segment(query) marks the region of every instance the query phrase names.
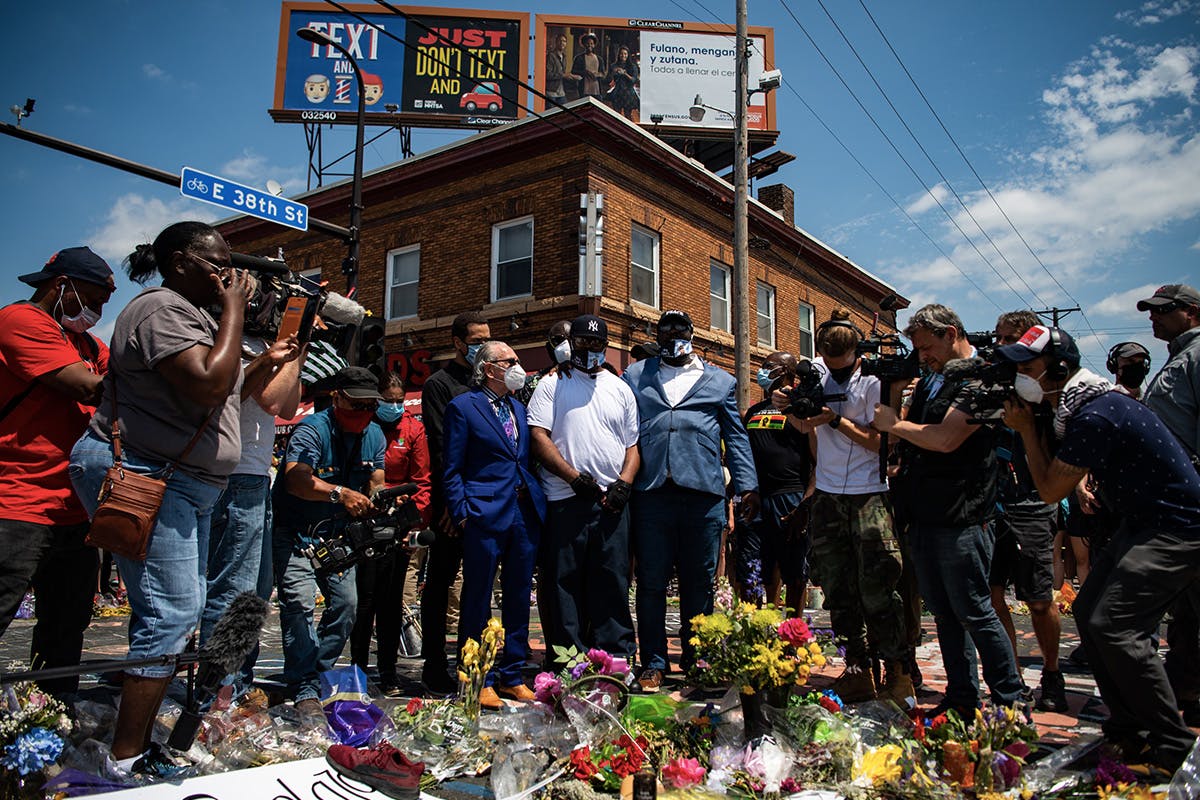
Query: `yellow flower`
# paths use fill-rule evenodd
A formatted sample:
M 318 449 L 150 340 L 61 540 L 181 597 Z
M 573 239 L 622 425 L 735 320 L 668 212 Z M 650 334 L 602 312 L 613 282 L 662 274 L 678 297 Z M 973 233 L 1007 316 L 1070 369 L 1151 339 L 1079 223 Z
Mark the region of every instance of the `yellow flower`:
M 465 666 L 472 666 L 477 663 L 479 654 L 479 643 L 472 639 L 468 639 L 463 647 L 460 659 L 460 663 Z
M 458 679 L 460 683 L 468 683 L 469 679 L 468 675 L 460 669 L 457 673 Z
M 813 642 L 808 645 L 807 649 L 810 654 L 815 656 L 824 654 L 819 643 Z
M 729 618 L 720 614 L 698 615 L 691 620 L 692 627 L 700 640 L 717 641 L 727 638 L 733 631 L 733 624 Z
M 859 762 L 854 768 L 853 774 L 854 778 L 864 777 L 870 781 L 872 785 L 877 787 L 883 784 L 892 783 L 898 780 L 903 772 L 900 762 L 902 751 L 898 745 L 888 744 L 866 751 Z
M 818 654 L 813 657 L 812 662 L 813 665 L 820 668 L 826 666 L 827 661 L 825 656 L 822 654 Z
M 772 608 L 762 608 L 753 612 L 750 619 L 750 624 L 755 628 L 762 630 L 770 630 L 774 631 L 783 621 L 782 616 L 779 611 Z

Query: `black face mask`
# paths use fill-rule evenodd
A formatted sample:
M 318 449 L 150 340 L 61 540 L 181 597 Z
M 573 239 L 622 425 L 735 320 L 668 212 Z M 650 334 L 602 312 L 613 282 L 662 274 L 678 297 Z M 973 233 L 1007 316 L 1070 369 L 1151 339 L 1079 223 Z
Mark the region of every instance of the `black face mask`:
M 834 381 L 840 384 L 846 383 L 852 375 L 855 368 L 855 363 L 848 366 L 836 369 L 827 367 L 830 375 Z
M 1140 387 L 1148 374 L 1148 366 L 1145 361 L 1137 361 L 1125 365 L 1118 370 L 1118 383 L 1126 388 L 1135 389 Z

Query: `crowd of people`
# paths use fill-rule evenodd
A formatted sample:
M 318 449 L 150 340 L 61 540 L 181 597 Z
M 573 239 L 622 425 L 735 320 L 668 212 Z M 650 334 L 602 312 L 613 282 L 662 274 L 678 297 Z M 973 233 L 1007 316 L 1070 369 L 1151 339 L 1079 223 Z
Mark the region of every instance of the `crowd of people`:
M 22 280 L 34 288 L 31 299 L 0 309 L 0 589 L 0 636 L 30 585 L 36 592 L 33 667 L 79 664 L 100 558 L 84 541 L 109 466 L 167 479 L 145 560 L 116 557 L 130 602 L 129 658 L 177 655 L 197 635 L 201 646 L 236 595 L 277 593 L 288 689 L 300 715 L 320 717 L 319 679 L 349 648 L 352 662 L 368 669 L 373 638 L 378 685 L 388 695 L 401 692 L 396 668 L 413 551 L 408 541 L 335 572 L 314 567 L 313 547 L 349 520 L 377 514 L 376 490 L 412 484 L 403 498 L 432 532 L 420 598 L 422 684 L 431 695 L 457 691 L 451 660 L 490 618 L 498 574 L 504 646 L 479 700 L 485 709 L 534 698 L 525 681 L 533 582 L 546 639 L 545 667 L 594 647 L 636 663 L 640 691 L 659 692 L 671 671 L 697 668 L 689 620 L 713 609 L 715 582 L 727 569 L 742 599 L 804 610 L 807 581 L 819 585 L 846 663 L 833 688 L 848 702 L 880 699 L 915 708 L 921 603 L 933 616 L 948 682 L 939 710 L 971 714 L 981 701 L 978 662 L 993 703 L 1066 711 L 1055 590 L 1064 529 L 1078 535 L 1089 569 L 1074 608 L 1086 659 L 1110 712 L 1104 734 L 1132 757 L 1173 770 L 1191 750 L 1200 718 L 1200 424 L 1200 296 L 1193 287 L 1168 284 L 1138 304 L 1169 348 L 1166 363 L 1146 386 L 1151 354 L 1135 342 L 1115 345 L 1106 362 L 1118 385 L 1085 369 L 1071 335 L 1021 310 L 997 319 L 992 362 L 1011 364 L 1017 374 L 999 424 L 974 424 L 973 379 L 951 366 L 978 355 L 958 314 L 936 303 L 913 312 L 904 331 L 918 356 L 923 376 L 906 386 L 886 384 L 863 367 L 862 332 L 842 309 L 817 328 L 813 363 L 786 351 L 769 354 L 754 376 L 763 398 L 741 415 L 734 378 L 693 351 L 694 322 L 684 310 L 662 313 L 654 344 L 639 346 L 622 374 L 606 358 L 610 343 L 606 321 L 588 313 L 553 325 L 545 345 L 552 365 L 532 376 L 479 312 L 462 312 L 450 327 L 454 356 L 423 384 L 421 420 L 406 411 L 402 377 L 346 366 L 327 383 L 327 398 L 297 426 L 274 464 L 275 417 L 296 414 L 307 347 L 292 336 L 270 342 L 242 331 L 252 277 L 235 268 L 222 235 L 205 223 L 172 224 L 127 260 L 131 278 L 162 277 L 120 311 L 108 346 L 90 334 L 115 286 L 112 269 L 86 247 L 68 248 Z M 153 721 L 176 667 L 162 664 L 125 669 L 112 753 L 124 769 L 152 772 L 161 756 L 149 742 Z M 1006 596 L 1010 585 L 1029 607 L 1042 659 L 1040 692 L 1024 686 Z M 796 414 L 794 387 L 815 368 L 827 400 L 816 413 Z M 237 694 L 250 689 L 256 652 L 229 679 Z M 667 595 L 673 581 L 679 594 L 680 630 L 668 631 Z M 1171 612 L 1166 665 L 1155 651 L 1159 624 Z M 44 685 L 60 695 L 77 690 L 77 678 Z M 678 665 L 667 654 L 672 635 L 682 644 Z M 326 606 L 314 625 L 318 591 Z

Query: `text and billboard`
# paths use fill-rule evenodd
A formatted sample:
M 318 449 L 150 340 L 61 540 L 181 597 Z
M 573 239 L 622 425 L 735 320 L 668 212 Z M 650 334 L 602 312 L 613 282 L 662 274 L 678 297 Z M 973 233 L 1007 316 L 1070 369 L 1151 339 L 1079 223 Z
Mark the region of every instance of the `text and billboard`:
M 324 3 L 284 2 L 282 11 L 274 104 L 270 112 L 276 121 L 355 123 L 359 101 L 358 82 L 352 63 L 337 47 L 301 40 L 294 31 L 309 27 L 332 39 L 348 51 L 363 72 L 365 113 L 368 124 L 478 128 L 523 117 L 527 94 L 520 81 L 527 72 L 528 13 L 399 6 L 404 15 L 381 12 L 381 6 L 345 6 L 351 14 L 332 9 Z
M 661 116 L 660 125 L 703 128 L 732 128 L 736 71 L 736 39 L 733 27 L 669 20 L 598 18 L 537 15 L 535 52 L 536 88 L 562 103 L 584 96 L 594 97 L 635 122 L 651 124 L 651 117 Z M 774 68 L 773 31 L 769 28 L 750 28 L 749 87 L 756 88 L 762 71 Z M 751 130 L 775 130 L 774 101 L 772 95 L 753 94 L 746 119 Z M 705 105 L 721 111 L 708 110 L 700 123 L 691 121 L 689 110 L 698 94 Z M 547 104 L 538 97 L 533 108 L 541 111 Z

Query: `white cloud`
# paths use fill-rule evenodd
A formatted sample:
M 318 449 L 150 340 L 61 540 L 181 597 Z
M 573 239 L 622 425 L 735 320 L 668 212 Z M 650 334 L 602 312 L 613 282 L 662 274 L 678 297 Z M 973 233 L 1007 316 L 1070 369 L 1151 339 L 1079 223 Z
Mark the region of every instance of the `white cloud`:
M 1134 26 L 1139 27 L 1156 24 L 1192 10 L 1197 6 L 1192 0 L 1149 0 L 1135 10 L 1128 10 L 1120 12 L 1116 15 L 1116 19 L 1127 22 L 1131 22 Z
M 905 210 L 909 215 L 914 216 L 935 208 L 940 203 L 944 204 L 950 193 L 945 183 L 940 183 L 922 193 L 907 205 Z
M 246 148 L 241 154 L 222 165 L 219 170 L 220 174 L 255 187 L 264 187 L 268 179 L 278 180 L 284 187 L 285 195 L 299 192 L 305 189 L 303 168 L 298 166 L 280 166 L 269 163 L 267 157 Z
M 170 75 L 156 65 L 150 63 L 142 64 L 143 75 L 151 79 L 166 82 L 170 81 Z
M 87 115 L 92 113 L 92 109 L 85 105 L 69 103 L 62 108 L 67 112 L 71 114 Z
M 1151 296 L 1160 284 L 1147 284 L 1111 294 L 1094 304 L 1089 311 L 1097 316 L 1130 317 L 1143 317 L 1143 312 L 1136 311 L 1136 302 Z
M 177 198 L 168 202 L 134 193 L 120 196 L 108 211 L 104 224 L 87 238 L 87 245 L 104 258 L 115 268 L 138 244 L 152 242 L 159 232 L 169 224 L 183 220 L 213 221 L 218 218 L 218 214 L 210 212 L 199 203 L 185 198 Z

